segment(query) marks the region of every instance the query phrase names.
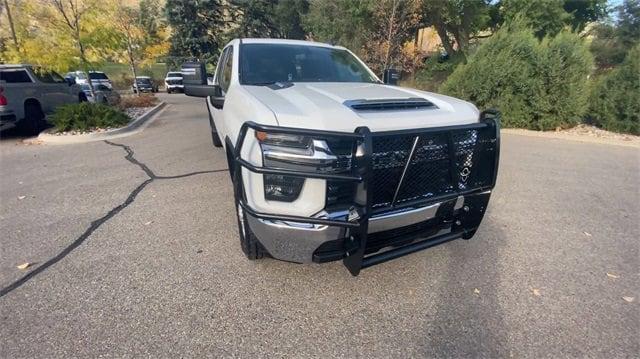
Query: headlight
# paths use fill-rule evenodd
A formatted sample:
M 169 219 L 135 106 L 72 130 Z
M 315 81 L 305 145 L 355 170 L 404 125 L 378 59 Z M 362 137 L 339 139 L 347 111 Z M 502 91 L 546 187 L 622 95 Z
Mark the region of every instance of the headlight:
M 256 137 L 260 142 L 262 144 L 295 148 L 309 148 L 310 144 L 310 138 L 304 136 L 285 134 L 274 133 L 270 133 L 259 131 L 255 131 Z
M 351 144 L 338 145 L 338 141 L 329 141 L 322 139 L 315 139 L 307 136 L 290 134 L 256 131 L 254 136 L 259 141 L 265 167 L 314 173 L 341 173 L 351 170 Z M 264 181 L 265 199 L 270 200 L 276 200 L 290 202 L 298 197 L 304 184 L 305 178 L 282 175 L 264 175 Z M 338 151 L 334 153 L 331 149 L 335 147 Z

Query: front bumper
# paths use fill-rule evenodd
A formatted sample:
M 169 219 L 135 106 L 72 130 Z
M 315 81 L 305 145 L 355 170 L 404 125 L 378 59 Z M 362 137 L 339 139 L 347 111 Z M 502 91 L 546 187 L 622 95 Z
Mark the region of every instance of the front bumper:
M 375 253 L 385 248 L 397 247 L 401 244 L 413 243 L 417 239 L 432 240 L 435 236 L 448 235 L 457 235 L 455 238 L 471 235 L 477 228 L 478 223 L 461 222 L 466 214 L 471 211 L 472 203 L 488 201 L 491 191 L 484 191 L 412 208 L 407 208 L 400 211 L 375 215 L 369 218 L 368 235 L 369 244 L 365 254 Z M 260 242 L 274 258 L 300 263 L 320 263 L 341 260 L 349 256 L 355 247 L 350 245 L 349 230 L 337 226 L 319 225 L 273 220 L 266 220 L 247 214 L 248 223 L 253 233 L 258 237 Z M 461 223 L 457 226 L 456 221 Z
M 167 90 L 178 91 L 183 91 L 184 89 L 184 85 L 174 85 L 166 84 L 165 86 Z
M 236 186 L 237 196 L 245 212 L 250 228 L 268 252 L 275 258 L 296 262 L 325 262 L 341 259 L 352 275 L 358 275 L 361 269 L 459 238 L 469 239 L 474 235 L 485 213 L 497 174 L 499 154 L 499 114 L 495 111 L 485 111 L 477 124 L 384 133 L 372 133 L 366 128 L 358 128 L 354 134 L 334 132 L 264 126 L 249 122 L 242 126 L 235 149 L 234 183 L 242 183 L 242 168 L 260 174 L 272 174 L 330 180 L 351 181 L 356 183 L 349 209 L 335 212 L 323 210 L 314 216 L 308 217 L 257 212 L 248 205 L 242 186 Z M 484 142 L 471 151 L 478 151 L 475 161 L 482 163 L 479 170 L 489 179 L 478 186 L 456 186 L 445 193 L 397 204 L 393 203 L 386 209 L 373 208 L 374 199 L 372 174 L 374 170 L 372 138 L 384 136 L 416 136 L 416 144 L 422 136 L 444 136 L 449 138 L 449 173 L 451 180 L 460 178 L 459 155 L 453 145 L 453 137 L 461 131 L 482 131 Z M 249 129 L 267 132 L 297 134 L 325 138 L 353 140 L 353 163 L 349 173 L 334 174 L 255 166 L 241 157 L 243 143 Z M 414 154 L 413 149 L 405 165 L 409 167 Z M 399 179 L 398 189 L 402 188 L 403 178 Z

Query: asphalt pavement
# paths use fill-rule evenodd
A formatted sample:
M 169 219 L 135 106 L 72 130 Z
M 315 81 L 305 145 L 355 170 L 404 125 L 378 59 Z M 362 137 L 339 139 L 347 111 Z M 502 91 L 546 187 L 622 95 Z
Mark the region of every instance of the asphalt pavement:
M 240 250 L 231 188 L 224 152 L 212 147 L 204 101 L 179 95 L 161 95 L 169 104 L 142 133 L 108 142 L 67 145 L 27 145 L 14 136 L 0 140 L 0 357 L 253 357 L 640 357 L 640 151 L 635 148 L 504 134 L 498 183 L 483 224 L 472 241 L 458 240 L 364 270 L 359 277 L 352 277 L 341 263 L 302 265 L 267 259 L 248 262 Z M 16 267 L 25 262 L 33 263 L 24 271 Z

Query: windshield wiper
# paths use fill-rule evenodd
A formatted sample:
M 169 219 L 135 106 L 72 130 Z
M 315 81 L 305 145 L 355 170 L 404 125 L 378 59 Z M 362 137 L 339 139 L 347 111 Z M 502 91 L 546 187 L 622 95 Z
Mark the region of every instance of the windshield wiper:
M 275 90 L 287 88 L 293 86 L 294 84 L 293 82 L 285 81 L 271 81 L 269 82 L 264 82 L 248 83 L 245 85 L 258 86 L 266 86 L 270 88 Z

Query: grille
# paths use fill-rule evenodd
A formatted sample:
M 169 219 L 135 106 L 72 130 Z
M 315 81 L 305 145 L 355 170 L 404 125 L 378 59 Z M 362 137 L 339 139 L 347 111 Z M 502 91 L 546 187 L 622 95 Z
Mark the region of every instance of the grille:
M 378 135 L 373 137 L 373 151 L 372 208 L 377 211 L 414 201 L 423 201 L 433 197 L 486 186 L 491 184 L 493 169 L 493 151 L 495 151 L 495 142 L 486 131 L 471 129 L 423 134 L 395 135 Z M 409 159 L 416 136 L 418 140 L 413 155 Z M 401 185 L 400 181 L 406 166 L 406 171 Z

